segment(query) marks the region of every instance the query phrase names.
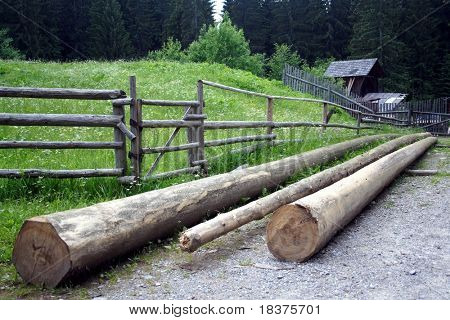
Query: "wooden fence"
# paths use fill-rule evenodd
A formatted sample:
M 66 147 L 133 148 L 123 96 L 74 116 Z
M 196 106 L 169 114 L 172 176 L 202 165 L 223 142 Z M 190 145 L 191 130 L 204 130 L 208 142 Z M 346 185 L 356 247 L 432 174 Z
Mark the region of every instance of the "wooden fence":
M 0 126 L 23 126 L 94 127 L 114 128 L 114 142 L 69 141 L 0 141 L 0 149 L 14 149 L 18 148 L 35 149 L 113 149 L 115 153 L 115 168 L 98 169 L 64 170 L 24 169 L 0 169 L 0 177 L 16 178 L 25 177 L 77 178 L 84 177 L 122 176 L 127 174 L 126 150 L 126 138 L 135 139 L 135 135 L 128 130 L 125 121 L 123 108 L 118 108 L 113 105 L 113 115 L 81 114 L 40 114 L 0 113 Z M 0 97 L 19 98 L 52 99 L 102 100 L 109 100 L 127 97 L 124 91 L 118 90 L 55 89 L 33 88 L 10 88 L 0 87 Z
M 321 97 L 345 107 L 349 109 L 348 112 L 356 118 L 360 115 L 354 111 L 362 112 L 362 122 L 370 123 L 389 124 L 399 126 L 407 126 L 420 127 L 427 131 L 437 135 L 449 135 L 450 106 L 450 98 L 447 97 L 428 100 L 404 102 L 397 104 L 392 104 L 388 103 L 382 104 L 365 103 L 361 101 L 361 97 L 354 95 L 347 95 L 344 89 L 324 77 L 318 77 L 300 69 L 286 64 L 283 73 L 283 83 L 295 90 Z
M 5 113 L 0 114 L 0 126 L 43 126 L 109 127 L 114 129 L 114 141 L 110 142 L 76 141 L 0 141 L 0 149 L 26 148 L 39 149 L 115 149 L 115 167 L 110 169 L 56 170 L 34 169 L 12 169 L 0 170 L 0 177 L 16 178 L 23 177 L 42 177 L 65 178 L 116 176 L 125 181 L 166 177 L 186 173 L 198 173 L 207 174 L 208 162 L 205 156 L 205 148 L 248 142 L 259 142 L 246 148 L 254 150 L 266 141 L 266 145 L 277 144 L 275 130 L 279 128 L 314 127 L 352 129 L 359 134 L 360 130 L 373 129 L 373 127 L 360 125 L 363 117 L 370 114 L 355 110 L 324 99 L 313 99 L 270 95 L 236 88 L 204 80 L 197 81 L 197 99 L 193 101 L 155 100 L 138 98 L 136 80 L 133 75 L 130 79 L 129 97 L 121 90 L 54 89 L 32 88 L 0 88 L 0 97 L 19 98 L 102 100 L 109 100 L 112 106 L 112 115 L 82 114 L 27 114 Z M 204 95 L 205 86 L 222 90 L 259 97 L 266 100 L 266 121 L 206 121 L 207 117 Z M 323 122 L 274 122 L 274 103 L 278 100 L 316 103 L 322 108 Z M 168 172 L 155 174 L 158 165 L 165 153 L 183 151 L 188 153 L 187 167 Z M 143 119 L 143 107 L 179 107 L 184 109 L 183 119 L 154 120 Z M 237 128 L 266 128 L 266 133 L 257 135 L 242 136 L 213 140 L 205 140 L 205 130 L 224 130 Z M 172 133 L 162 147 L 143 147 L 143 131 L 154 128 L 173 128 Z M 339 107 L 356 115 L 356 125 L 329 123 L 332 114 L 329 109 L 330 106 Z M 156 158 L 148 170 L 144 171 L 142 167 L 144 155 L 157 154 Z M 176 137 L 183 129 L 186 131 L 187 143 L 179 145 L 172 145 Z M 129 127 L 125 122 L 128 106 L 129 108 Z M 130 150 L 127 154 L 127 138 L 130 142 Z M 128 159 L 130 159 L 130 168 L 128 168 Z

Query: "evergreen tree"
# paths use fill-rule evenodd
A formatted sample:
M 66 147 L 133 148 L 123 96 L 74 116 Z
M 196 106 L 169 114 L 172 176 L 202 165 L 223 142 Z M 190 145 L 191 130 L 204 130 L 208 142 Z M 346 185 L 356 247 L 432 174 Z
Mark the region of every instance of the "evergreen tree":
M 270 30 L 270 25 L 266 19 L 266 7 L 263 7 L 264 1 L 256 0 L 229 0 L 224 2 L 224 12 L 228 12 L 231 20 L 238 28 L 243 29 L 245 37 L 249 41 L 252 52 L 265 52 L 266 48 L 266 40 Z
M 386 91 L 407 92 L 409 76 L 408 69 L 407 46 L 400 38 L 396 37 L 397 33 L 402 29 L 402 24 L 404 12 L 403 2 L 395 0 L 377 0 L 375 1 L 360 1 L 355 9 L 355 22 L 353 26 L 353 36 L 350 42 L 350 53 L 353 58 L 370 58 L 377 57 L 384 68 L 385 76 L 382 83 Z
M 329 2 L 328 11 L 328 20 L 327 24 L 329 31 L 330 38 L 326 45 L 328 54 L 337 59 L 343 59 L 347 54 L 347 50 L 352 34 L 352 23 L 350 18 L 352 10 L 352 0 L 333 0 Z
M 165 24 L 165 31 L 163 32 L 165 40 L 169 38 L 173 38 L 179 40 L 182 44 L 184 49 L 198 37 L 203 26 L 208 26 L 213 24 L 213 10 L 211 2 L 208 0 L 170 0 L 170 5 L 171 13 Z
M 56 17 L 61 13 L 61 4 L 59 0 L 4 0 L 8 5 L 0 4 L 0 14 L 1 18 L 0 27 L 9 29 L 15 47 L 25 54 L 28 59 L 43 59 L 47 60 L 54 59 L 59 59 L 61 56 L 61 43 L 55 36 L 58 34 L 57 21 Z
M 89 8 L 90 0 L 61 0 L 62 5 L 59 16 L 58 27 L 58 32 L 59 38 L 63 40 L 67 45 L 62 45 L 61 58 L 70 60 L 75 59 L 83 59 L 87 57 L 86 47 L 87 49 L 86 43 L 87 29 L 89 25 Z
M 12 39 L 8 37 L 8 30 L 6 29 L 0 29 L 0 59 L 20 59 L 22 58 L 22 54 L 17 50 L 13 48 L 11 44 L 13 40 Z
M 115 0 L 93 0 L 89 11 L 90 19 L 90 24 L 87 31 L 88 35 L 88 51 L 91 57 L 110 60 L 129 57 L 132 52 L 132 47 L 128 32 L 125 29 L 119 3 Z

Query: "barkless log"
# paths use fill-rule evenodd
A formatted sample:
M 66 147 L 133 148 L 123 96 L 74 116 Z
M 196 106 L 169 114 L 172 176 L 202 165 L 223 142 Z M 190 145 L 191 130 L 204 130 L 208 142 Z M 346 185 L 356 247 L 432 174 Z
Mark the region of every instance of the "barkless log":
M 26 220 L 19 233 L 13 250 L 13 261 L 18 272 L 26 282 L 53 287 L 74 273 L 89 269 L 111 259 L 147 244 L 151 241 L 167 237 L 180 227 L 194 225 L 210 214 L 226 208 L 237 203 L 244 197 L 255 197 L 265 189 L 272 189 L 300 170 L 336 159 L 345 153 L 386 137 L 386 134 L 355 139 L 257 166 L 144 193 L 130 197 L 97 204 L 90 207 L 55 213 Z
M 315 192 L 355 172 L 361 168 L 392 152 L 403 145 L 411 143 L 419 139 L 430 136 L 430 134 L 415 134 L 398 138 L 373 149 L 344 163 L 328 169 L 297 182 L 269 195 L 226 213 L 220 214 L 216 217 L 201 224 L 195 226 L 183 233 L 180 238 L 180 246 L 182 250 L 191 252 L 196 250 L 201 246 L 252 221 L 260 219 L 282 206 Z
M 270 251 L 274 256 L 282 260 L 297 261 L 304 261 L 308 259 L 325 246 L 332 237 L 355 217 L 409 165 L 419 157 L 438 140 L 430 137 L 410 145 L 384 157 L 351 175 L 313 194 L 278 209 L 272 217 L 267 227 L 267 244 Z

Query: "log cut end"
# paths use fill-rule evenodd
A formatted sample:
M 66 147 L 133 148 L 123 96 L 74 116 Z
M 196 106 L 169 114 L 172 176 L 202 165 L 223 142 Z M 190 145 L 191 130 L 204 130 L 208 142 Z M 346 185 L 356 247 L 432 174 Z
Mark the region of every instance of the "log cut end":
M 51 288 L 56 287 L 65 277 L 71 268 L 71 264 L 69 250 L 66 244 L 58 235 L 54 227 L 43 218 L 38 217 L 27 220 L 22 227 L 17 237 L 13 252 L 13 262 L 18 272 L 25 282 L 44 287 Z
M 273 255 L 280 260 L 293 261 L 297 261 L 301 262 L 306 260 L 313 255 L 319 239 L 317 222 L 307 210 L 294 204 L 290 204 L 281 207 L 274 213 L 267 227 L 266 235 L 268 248 Z
M 189 252 L 193 252 L 198 249 L 201 245 L 201 242 L 197 240 L 196 241 L 196 237 L 186 233 L 183 233 L 180 238 L 179 241 L 180 248 L 184 251 Z

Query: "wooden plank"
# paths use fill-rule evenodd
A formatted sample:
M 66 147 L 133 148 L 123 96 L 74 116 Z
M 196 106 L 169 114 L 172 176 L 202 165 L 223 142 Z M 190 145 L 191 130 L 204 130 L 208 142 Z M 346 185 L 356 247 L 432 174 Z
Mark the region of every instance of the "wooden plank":
M 187 121 L 194 120 L 202 120 L 207 119 L 207 116 L 204 114 L 186 114 L 183 119 L 183 120 Z
M 138 179 L 140 178 L 142 157 L 141 152 L 142 143 L 141 141 L 142 137 L 141 133 L 142 109 L 141 100 L 137 99 L 136 82 L 136 77 L 131 75 L 129 79 L 130 83 L 130 96 L 132 100 L 130 108 L 130 122 L 131 132 L 135 135 L 135 139 L 131 140 L 131 152 L 130 152 L 132 167 L 132 174 Z
M 26 169 L 22 170 L 16 169 L 0 169 L 0 178 L 36 178 L 40 177 L 55 178 L 76 178 L 99 177 L 113 177 L 122 175 L 123 170 L 120 167 L 115 169 L 92 169 L 70 170 L 60 170 L 38 169 Z
M 65 142 L 53 141 L 0 141 L 0 149 L 59 149 L 122 149 L 122 142 L 87 142 L 69 141 Z
M 34 98 L 53 99 L 70 99 L 93 100 L 109 100 L 121 98 L 126 98 L 126 93 L 121 90 L 104 90 L 82 89 L 56 88 L 40 88 L 18 87 L 0 87 L 0 97 Z
M 149 100 L 143 99 L 142 101 L 142 105 L 162 106 L 176 106 L 180 107 L 193 106 L 197 107 L 200 103 L 197 101 L 185 101 L 165 100 Z
M 142 151 L 145 154 L 162 153 L 180 151 L 185 150 L 189 150 L 198 148 L 199 144 L 198 142 L 194 143 L 190 143 L 177 146 L 169 146 L 159 147 L 147 148 L 143 148 Z
M 114 127 L 121 122 L 122 118 L 121 116 L 113 115 L 99 115 L 77 114 L 27 114 L 5 113 L 0 113 L 0 125 L 25 126 L 68 126 L 91 127 Z
M 205 140 L 204 131 L 205 133 L 204 124 L 204 120 L 208 117 L 204 113 L 205 104 L 204 97 L 204 89 L 202 81 L 198 81 L 197 86 L 197 93 L 198 107 L 195 109 L 198 116 L 202 116 L 200 120 L 201 124 L 200 126 L 196 128 L 197 139 L 198 145 L 197 151 L 197 155 L 196 160 L 191 164 L 194 166 L 200 165 L 202 174 L 206 175 L 208 170 L 207 169 L 207 163 L 205 159 L 205 150 L 204 152 L 205 144 Z
M 114 140 L 119 146 L 119 148 L 115 150 L 115 169 L 122 169 L 122 176 L 126 176 L 128 167 L 127 157 L 126 135 L 117 125 L 114 129 Z M 125 116 L 125 109 L 123 105 L 116 105 L 115 106 L 113 102 L 113 114 L 122 118 L 120 123 L 125 126 L 124 122 Z
M 273 122 L 273 112 L 274 102 L 273 98 L 267 98 L 267 105 L 266 114 L 266 118 L 268 122 Z M 268 127 L 266 132 L 267 134 L 271 134 L 273 133 L 273 129 L 272 127 Z
M 199 80 L 204 84 L 213 87 L 218 88 L 229 91 L 246 94 L 254 96 L 262 97 L 267 98 L 271 98 L 271 96 L 266 94 L 254 92 L 252 91 L 241 89 L 232 87 L 217 83 L 205 80 Z
M 112 100 L 112 105 L 115 107 L 123 106 L 127 105 L 131 105 L 132 99 L 130 98 L 121 98 L 123 99 L 118 99 Z
M 202 126 L 200 121 L 196 121 L 174 120 L 143 120 L 142 123 L 142 127 L 145 128 L 175 128 L 179 127 L 184 128 L 190 128 L 198 126 Z

